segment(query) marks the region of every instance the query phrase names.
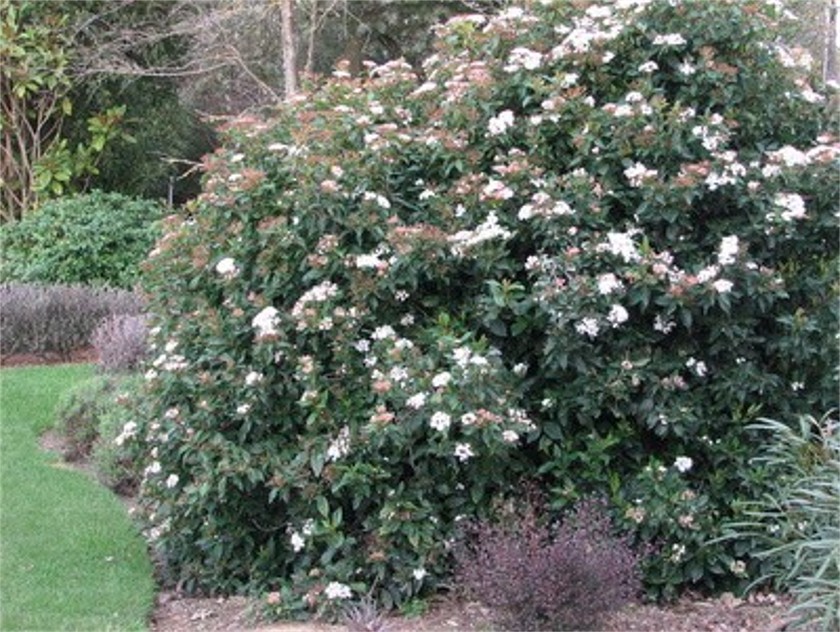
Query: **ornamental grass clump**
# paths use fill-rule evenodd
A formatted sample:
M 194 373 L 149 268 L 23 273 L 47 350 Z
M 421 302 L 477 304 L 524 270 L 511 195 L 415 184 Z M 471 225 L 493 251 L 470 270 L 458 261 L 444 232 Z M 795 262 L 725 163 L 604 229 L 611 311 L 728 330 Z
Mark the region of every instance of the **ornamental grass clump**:
M 840 628 L 840 424 L 834 411 L 819 419 L 803 415 L 796 424 L 786 424 L 772 419 L 763 419 L 752 427 L 766 437 L 767 441 L 760 455 L 753 461 L 766 465 L 775 476 L 764 496 L 743 506 L 743 520 L 727 525 L 726 537 L 740 542 L 755 541 L 753 554 L 760 562 L 753 586 L 771 582 L 776 588 L 785 590 L 793 596 L 794 603 L 789 612 L 793 629 L 817 627 L 826 630 Z
M 367 594 L 387 609 L 430 594 L 452 573 L 451 544 L 461 520 L 488 518 L 488 507 L 518 495 L 522 479 L 538 480 L 550 508 L 560 510 L 593 493 L 604 494 L 635 539 L 659 544 L 643 568 L 646 589 L 654 596 L 673 596 L 685 589 L 731 590 L 742 580 L 735 563 L 751 553 L 724 542 L 708 547 L 737 500 L 759 496 L 765 474 L 748 463 L 761 439 L 747 427 L 761 415 L 790 415 L 833 406 L 837 391 L 833 337 L 837 321 L 836 172 L 840 150 L 824 96 L 800 60 L 776 42 L 776 9 L 758 1 L 641 0 L 558 2 L 513 5 L 496 14 L 459 16 L 436 28 L 436 51 L 419 72 L 400 61 L 369 65 L 358 77 L 340 71 L 262 118 L 244 117 L 227 124 L 223 146 L 205 159 L 204 192 L 191 206 L 163 221 L 164 234 L 144 267 L 154 351 L 144 369 L 150 414 L 133 438 L 147 455 L 141 491 L 146 532 L 173 583 L 198 591 L 266 590 L 279 616 L 339 615 L 344 604 Z
M 467 596 L 480 602 L 492 610 L 498 625 L 509 630 L 596 630 L 607 616 L 633 600 L 641 590 L 639 559 L 627 539 L 613 535 L 611 522 L 604 503 L 589 499 L 581 502 L 570 516 L 558 525 L 550 525 L 534 506 L 530 506 L 513 518 L 503 522 L 481 522 L 468 529 L 466 541 L 458 548 L 456 582 Z

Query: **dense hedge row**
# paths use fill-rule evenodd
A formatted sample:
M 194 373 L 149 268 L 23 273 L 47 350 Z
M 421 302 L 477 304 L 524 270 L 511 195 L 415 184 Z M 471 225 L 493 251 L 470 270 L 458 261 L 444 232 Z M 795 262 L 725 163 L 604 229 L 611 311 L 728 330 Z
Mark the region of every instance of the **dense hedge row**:
M 228 128 L 226 146 L 207 159 L 205 191 L 186 216 L 171 216 L 147 270 L 156 352 L 147 372 L 149 420 L 134 436 L 149 454 L 141 491 L 150 535 L 174 579 L 188 587 L 224 591 L 256 586 L 274 592 L 281 611 L 328 610 L 346 596 L 371 593 L 382 603 L 400 603 L 439 585 L 450 573 L 450 548 L 462 519 L 491 514 L 532 480 L 558 512 L 593 492 L 609 496 L 614 515 L 633 536 L 657 546 L 644 572 L 651 593 L 669 595 L 684 587 L 733 588 L 758 570 L 751 539 L 711 543 L 739 499 L 756 498 L 771 485 L 765 470 L 749 463 L 763 437 L 747 426 L 761 414 L 784 420 L 836 404 L 836 137 L 826 118 L 826 98 L 814 89 L 800 60 L 773 42 L 775 10 L 757 1 L 536 2 L 489 18 L 472 14 L 439 27 L 436 54 L 424 64 L 422 78 L 400 62 L 371 67 L 362 79 L 337 74 L 265 120 L 243 119 Z

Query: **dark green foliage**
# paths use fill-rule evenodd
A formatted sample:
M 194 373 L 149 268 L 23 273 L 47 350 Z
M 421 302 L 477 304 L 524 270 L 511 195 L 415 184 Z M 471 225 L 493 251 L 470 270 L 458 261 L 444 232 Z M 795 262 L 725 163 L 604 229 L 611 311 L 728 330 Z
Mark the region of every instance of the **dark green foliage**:
M 0 281 L 8 281 L 72 284 L 108 285 L 113 287 L 130 288 L 136 283 L 140 264 L 151 249 L 159 233 L 157 222 L 162 218 L 164 207 L 158 202 L 130 198 L 116 193 L 93 192 L 48 202 L 18 222 L 0 226 Z

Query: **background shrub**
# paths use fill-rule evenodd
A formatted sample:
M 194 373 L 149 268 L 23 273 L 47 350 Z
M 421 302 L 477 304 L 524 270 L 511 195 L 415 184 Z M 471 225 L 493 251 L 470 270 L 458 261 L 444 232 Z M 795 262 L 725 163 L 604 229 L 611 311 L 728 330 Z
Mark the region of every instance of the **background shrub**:
M 172 216 L 147 268 L 156 354 L 145 375 L 156 433 L 138 433 L 149 455 L 141 487 L 149 536 L 167 563 L 170 578 L 187 587 L 229 592 L 257 586 L 280 594 L 278 614 L 330 612 L 346 598 L 371 593 L 386 607 L 435 589 L 451 572 L 451 546 L 459 519 L 485 517 L 492 503 L 520 493 L 523 478 L 545 490 L 549 511 L 562 511 L 593 492 L 608 495 L 617 519 L 638 539 L 659 545 L 645 566 L 645 585 L 654 596 L 670 596 L 685 588 L 732 589 L 742 582 L 738 564 L 751 550 L 731 542 L 708 543 L 737 512 L 732 503 L 761 495 L 769 473 L 749 461 L 766 438 L 748 427 L 761 414 L 786 415 L 832 407 L 837 391 L 833 334 L 837 323 L 835 186 L 838 147 L 821 94 L 774 39 L 775 8 L 756 2 L 622 2 L 541 3 L 452 20 L 437 29 L 436 53 L 423 66 L 423 82 L 403 63 L 372 66 L 363 78 L 336 76 L 264 120 L 244 117 L 228 126 L 225 146 L 207 159 L 204 192 L 182 217 Z
M 148 354 L 146 316 L 134 314 L 116 314 L 107 317 L 97 326 L 91 337 L 91 343 L 97 353 L 97 366 L 100 371 L 108 373 L 124 372 L 136 370 Z
M 639 558 L 627 540 L 614 536 L 605 504 L 587 498 L 559 525 L 550 525 L 533 505 L 499 523 L 481 523 L 470 529 L 467 541 L 460 546 L 457 556 L 457 584 L 473 599 L 491 608 L 502 628 L 513 630 L 578 630 L 597 629 L 603 618 L 633 600 L 641 590 Z
M 20 221 L 0 226 L 0 281 L 39 282 L 43 283 L 107 285 L 131 289 L 137 280 L 139 262 L 144 260 L 158 235 L 156 223 L 162 216 L 162 205 L 156 201 L 135 199 L 118 194 L 95 192 L 49 201 Z
M 139 296 L 129 291 L 104 288 L 95 288 L 79 285 L 50 285 L 10 283 L 0 286 L 0 355 L 27 353 L 42 355 L 55 354 L 66 359 L 72 351 L 90 346 L 92 333 L 104 318 L 117 314 L 138 314 L 144 304 Z

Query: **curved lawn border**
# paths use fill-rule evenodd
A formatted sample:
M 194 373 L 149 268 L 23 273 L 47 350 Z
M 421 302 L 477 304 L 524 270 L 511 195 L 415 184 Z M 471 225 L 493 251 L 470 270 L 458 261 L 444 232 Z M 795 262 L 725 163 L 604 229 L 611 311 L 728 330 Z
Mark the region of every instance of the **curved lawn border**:
M 118 499 L 81 473 L 60 467 L 59 458 L 39 450 L 38 435 L 53 424 L 55 405 L 60 394 L 91 375 L 90 365 L 59 365 L 0 369 L 0 628 L 4 630 L 146 630 L 154 599 L 153 569 L 144 544 Z

